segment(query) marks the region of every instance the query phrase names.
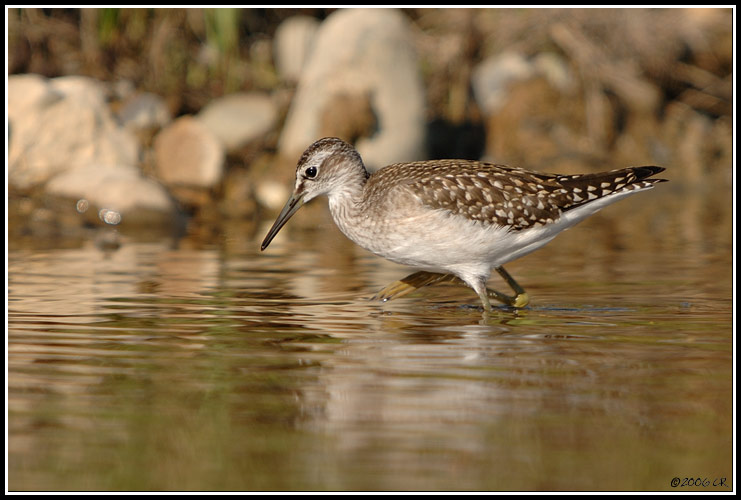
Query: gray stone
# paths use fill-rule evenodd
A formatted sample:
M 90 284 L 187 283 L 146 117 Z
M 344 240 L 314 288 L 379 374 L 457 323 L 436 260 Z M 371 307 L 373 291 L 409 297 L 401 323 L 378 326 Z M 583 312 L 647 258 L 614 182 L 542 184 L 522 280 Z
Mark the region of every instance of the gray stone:
M 172 116 L 163 98 L 153 93 L 144 92 L 135 94 L 126 100 L 118 112 L 118 119 L 125 128 L 132 130 L 146 130 L 159 129 L 165 126 L 172 121 Z
M 322 23 L 311 54 L 303 72 L 280 139 L 280 153 L 286 157 L 296 157 L 309 145 L 323 135 L 331 135 L 331 131 L 321 129 L 324 107 L 338 95 L 369 96 L 377 124 L 377 132 L 371 137 L 358 139 L 356 146 L 369 168 L 376 168 L 390 163 L 420 159 L 423 155 L 425 123 L 425 96 L 407 20 L 400 11 L 391 9 L 349 9 L 335 12 Z
M 277 119 L 277 109 L 269 95 L 256 92 L 248 93 L 235 93 L 214 100 L 201 110 L 196 118 L 203 125 L 221 142 L 228 151 L 232 151 L 265 134 L 273 128 Z

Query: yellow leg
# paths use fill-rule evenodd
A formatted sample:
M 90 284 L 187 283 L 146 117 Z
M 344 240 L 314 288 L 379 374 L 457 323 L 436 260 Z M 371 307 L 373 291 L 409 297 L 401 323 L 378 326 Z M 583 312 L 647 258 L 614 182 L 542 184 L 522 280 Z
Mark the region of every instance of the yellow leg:
M 464 281 L 452 274 L 446 274 L 418 271 L 398 281 L 393 282 L 377 293 L 372 299 L 376 300 L 387 301 L 407 295 L 422 287 L 442 283 L 449 283 L 466 284 Z M 490 311 L 489 296 L 511 307 L 520 308 L 526 306 L 529 302 L 529 296 L 524 290 L 502 267 L 495 268 L 516 294 L 515 296 L 509 296 L 497 291 L 482 287 L 478 289 L 473 287 L 481 299 L 485 309 Z
M 376 294 L 373 298 L 375 300 L 387 301 L 404 296 L 422 287 L 439 283 L 446 283 L 463 282 L 453 275 L 449 274 L 434 273 L 425 271 L 418 271 L 400 280 L 394 282 L 387 286 Z
M 512 307 L 519 308 L 525 307 L 529 302 L 529 295 L 524 290 L 511 276 L 503 267 L 497 267 L 496 270 L 513 290 L 517 294 L 514 296 L 509 296 L 493 290 L 487 290 L 489 296 Z

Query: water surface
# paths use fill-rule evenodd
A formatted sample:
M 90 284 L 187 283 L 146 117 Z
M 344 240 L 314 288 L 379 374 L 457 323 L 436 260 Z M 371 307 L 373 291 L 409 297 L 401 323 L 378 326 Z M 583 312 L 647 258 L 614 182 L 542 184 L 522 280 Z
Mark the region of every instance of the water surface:
M 125 237 L 118 249 L 103 250 L 90 241 L 68 248 L 12 248 L 8 258 L 8 473 L 10 490 L 609 490 L 732 491 L 733 354 L 730 222 L 683 224 L 681 218 L 633 218 L 628 208 L 611 218 L 596 216 L 542 250 L 507 267 L 532 296 L 531 306 L 519 312 L 502 308 L 485 317 L 475 294 L 462 286 L 440 285 L 383 305 L 369 300 L 378 289 L 410 272 L 353 247 L 319 211 L 297 216 L 264 254 L 257 251 L 266 226 L 253 235 L 232 234 L 215 246 L 144 242 Z M 690 488 L 687 478 L 709 481 Z M 496 277 L 489 285 L 503 288 Z

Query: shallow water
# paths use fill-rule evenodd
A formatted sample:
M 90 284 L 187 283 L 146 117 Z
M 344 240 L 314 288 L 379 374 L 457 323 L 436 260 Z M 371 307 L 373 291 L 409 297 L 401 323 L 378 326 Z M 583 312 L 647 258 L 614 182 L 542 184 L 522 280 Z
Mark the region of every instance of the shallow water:
M 141 243 L 124 237 L 119 249 L 104 251 L 91 242 L 65 249 L 11 249 L 8 259 L 8 473 L 10 490 L 603 490 L 732 491 L 733 364 L 731 227 L 727 218 L 710 225 L 650 217 L 628 224 L 619 215 L 634 216 L 628 208 L 611 218 L 596 216 L 536 253 L 507 267 L 533 298 L 529 307 L 518 312 L 502 308 L 485 317 L 474 293 L 463 287 L 443 284 L 382 305 L 367 298 L 409 271 L 361 251 L 342 238 L 321 210 L 298 215 L 263 254 L 257 250 L 267 225 L 253 235 L 231 236 L 214 247 L 194 248 L 166 243 Z M 495 277 L 489 285 L 503 288 Z

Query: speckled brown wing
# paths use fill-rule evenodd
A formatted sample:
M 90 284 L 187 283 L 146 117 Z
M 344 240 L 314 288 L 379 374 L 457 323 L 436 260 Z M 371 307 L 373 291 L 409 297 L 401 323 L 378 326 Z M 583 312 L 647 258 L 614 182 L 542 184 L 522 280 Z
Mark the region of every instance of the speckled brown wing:
M 642 180 L 663 170 L 659 167 L 635 167 L 597 174 L 561 175 L 532 172 L 522 169 L 474 161 L 454 160 L 434 160 L 430 161 L 391 165 L 371 176 L 368 187 L 371 192 L 377 187 L 403 184 L 406 190 L 430 208 L 442 209 L 474 221 L 506 227 L 515 231 L 556 221 L 562 212 L 585 204 L 609 194 L 646 187 L 662 179 Z
M 569 194 L 569 203 L 564 206 L 562 210 L 570 210 L 612 194 L 648 188 L 657 183 L 666 182 L 666 179 L 651 179 L 648 178 L 665 170 L 663 167 L 652 166 L 643 166 L 639 167 L 631 167 L 605 172 L 590 174 L 568 175 L 560 175 L 555 178 Z

